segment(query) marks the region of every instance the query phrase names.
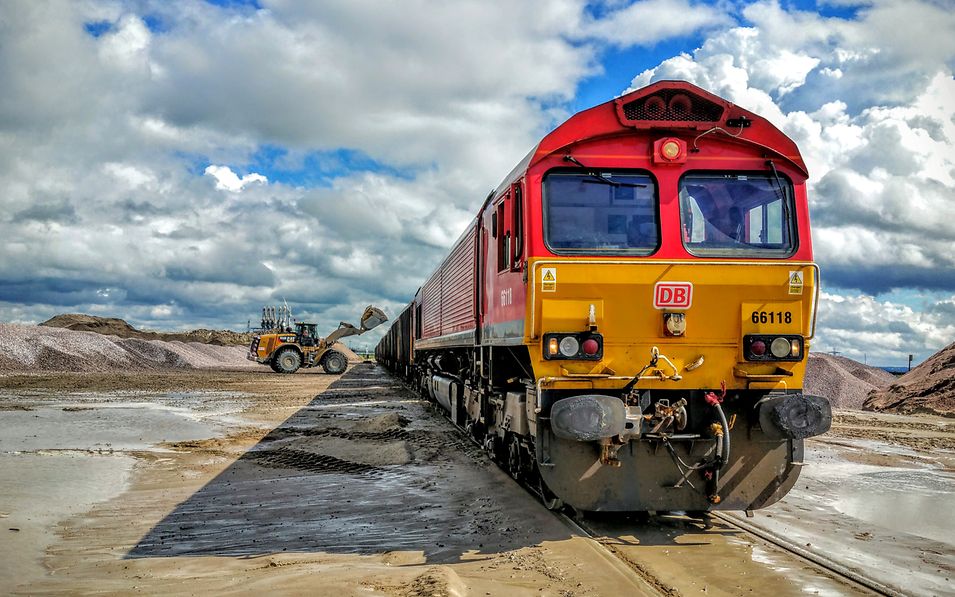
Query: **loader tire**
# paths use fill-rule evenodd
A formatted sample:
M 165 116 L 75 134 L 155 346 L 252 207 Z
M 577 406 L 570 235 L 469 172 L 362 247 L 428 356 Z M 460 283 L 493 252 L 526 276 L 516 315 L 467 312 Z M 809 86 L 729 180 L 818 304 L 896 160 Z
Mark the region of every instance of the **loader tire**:
M 293 348 L 284 348 L 279 350 L 277 354 L 273 358 L 273 362 L 275 370 L 280 373 L 291 374 L 298 370 L 301 365 L 301 355 Z
M 327 353 L 322 362 L 322 366 L 325 372 L 329 374 L 340 374 L 344 372 L 347 367 L 347 359 L 342 353 L 335 351 L 331 351 Z

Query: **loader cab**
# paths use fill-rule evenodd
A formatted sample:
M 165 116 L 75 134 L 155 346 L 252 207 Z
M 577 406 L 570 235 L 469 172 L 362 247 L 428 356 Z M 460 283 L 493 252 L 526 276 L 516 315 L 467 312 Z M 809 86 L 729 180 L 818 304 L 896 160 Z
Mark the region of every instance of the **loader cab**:
M 296 342 L 302 346 L 314 346 L 319 344 L 320 340 L 317 333 L 317 324 L 301 322 L 295 322 Z

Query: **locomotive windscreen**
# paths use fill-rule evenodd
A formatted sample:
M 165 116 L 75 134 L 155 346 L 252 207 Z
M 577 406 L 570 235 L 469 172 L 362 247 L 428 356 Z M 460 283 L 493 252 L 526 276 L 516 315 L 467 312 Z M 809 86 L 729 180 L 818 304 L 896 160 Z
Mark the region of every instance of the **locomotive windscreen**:
M 680 181 L 681 216 L 684 242 L 690 253 L 709 256 L 789 256 L 795 249 L 795 220 L 790 183 L 786 179 L 764 175 L 722 174 L 688 174 Z
M 550 173 L 544 179 L 544 205 L 545 239 L 549 248 L 556 253 L 596 253 L 638 255 L 646 255 L 655 251 L 659 243 L 658 209 L 656 187 L 652 178 L 645 174 L 602 171 L 598 173 Z

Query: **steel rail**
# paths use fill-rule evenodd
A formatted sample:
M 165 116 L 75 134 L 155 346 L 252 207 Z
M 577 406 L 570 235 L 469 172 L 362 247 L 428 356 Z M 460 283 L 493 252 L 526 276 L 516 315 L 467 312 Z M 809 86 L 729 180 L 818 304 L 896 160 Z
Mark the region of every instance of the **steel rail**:
M 718 512 L 710 512 L 710 516 L 716 518 L 729 525 L 734 526 L 804 560 L 821 567 L 830 572 L 864 587 L 880 595 L 891 597 L 905 597 L 905 594 L 892 587 L 865 576 L 835 561 L 805 549 L 771 532 L 748 523 L 734 515 Z
M 673 589 L 652 574 L 619 555 L 598 539 L 593 532 L 568 515 L 562 512 L 553 511 L 556 517 L 576 533 L 588 539 L 591 547 L 611 565 L 624 575 L 630 577 L 633 583 L 643 589 L 646 594 L 654 594 L 668 597 L 673 594 Z M 542 497 L 525 485 L 521 484 L 527 490 L 537 497 Z

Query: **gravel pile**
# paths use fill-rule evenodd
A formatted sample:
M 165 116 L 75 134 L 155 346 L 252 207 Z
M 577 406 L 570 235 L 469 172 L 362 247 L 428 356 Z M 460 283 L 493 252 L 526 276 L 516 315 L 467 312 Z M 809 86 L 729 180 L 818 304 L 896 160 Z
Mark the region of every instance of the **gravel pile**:
M 804 388 L 807 393 L 828 398 L 834 408 L 851 409 L 861 409 L 869 393 L 893 383 L 896 379 L 893 375 L 881 369 L 871 367 L 847 358 L 823 354 L 810 354 L 808 361 Z
M 40 324 L 40 326 L 61 328 L 77 331 L 88 331 L 110 336 L 117 336 L 123 338 L 137 338 L 145 340 L 179 341 L 190 343 L 201 343 L 228 346 L 248 346 L 251 341 L 251 334 L 234 332 L 229 330 L 217 330 L 201 329 L 184 332 L 153 332 L 136 329 L 124 320 L 120 319 L 81 314 L 60 314 Z
M 952 343 L 886 387 L 872 392 L 864 404 L 864 409 L 909 414 L 922 413 L 935 414 L 948 417 L 955 417 L 955 343 Z
M 69 330 L 60 328 L 0 323 L 0 371 L 9 372 L 44 371 L 99 372 L 118 370 L 144 371 L 153 370 L 227 368 L 252 368 L 258 365 L 244 359 L 247 349 L 241 346 L 221 346 L 178 341 L 170 342 L 137 338 L 123 338 L 91 332 Z

